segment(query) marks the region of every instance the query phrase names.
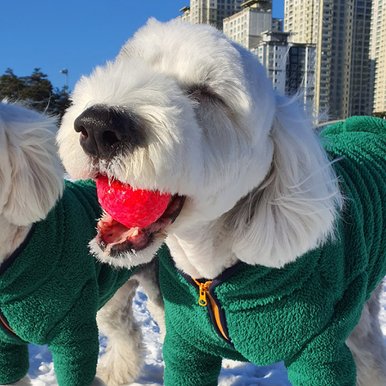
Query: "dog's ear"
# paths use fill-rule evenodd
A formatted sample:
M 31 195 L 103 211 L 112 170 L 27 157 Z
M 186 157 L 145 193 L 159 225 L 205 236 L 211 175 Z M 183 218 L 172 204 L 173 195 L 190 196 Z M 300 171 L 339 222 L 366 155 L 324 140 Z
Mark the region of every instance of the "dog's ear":
M 55 137 L 56 126 L 54 120 L 19 106 L 1 104 L 0 110 L 0 213 L 11 223 L 18 225 L 28 225 L 46 217 L 49 211 L 61 195 L 63 188 L 63 170 L 57 152 Z
M 238 203 L 239 215 L 233 214 L 233 221 L 237 221 L 239 233 L 235 247 L 235 254 L 242 260 L 250 264 L 260 264 L 273 267 L 280 267 L 294 260 L 302 254 L 319 246 L 334 234 L 334 222 L 342 202 L 335 173 L 329 160 L 312 128 L 311 123 L 305 119 L 296 101 L 290 101 L 283 97 L 277 97 L 277 105 L 271 135 L 274 146 L 273 159 L 270 172 L 263 184 Z

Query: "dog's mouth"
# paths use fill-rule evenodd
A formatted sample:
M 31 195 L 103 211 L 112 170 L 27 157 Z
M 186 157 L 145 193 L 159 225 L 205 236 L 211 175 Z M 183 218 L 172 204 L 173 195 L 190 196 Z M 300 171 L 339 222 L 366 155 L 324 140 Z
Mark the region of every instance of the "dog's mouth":
M 157 236 L 166 236 L 166 228 L 174 222 L 180 213 L 183 207 L 186 197 L 176 194 L 171 197 L 166 208 L 160 217 L 150 224 L 143 227 L 139 226 L 129 227 L 116 220 L 109 214 L 105 210 L 97 225 L 97 232 L 96 241 L 102 251 L 112 257 L 118 257 L 125 253 L 134 253 L 148 247 Z

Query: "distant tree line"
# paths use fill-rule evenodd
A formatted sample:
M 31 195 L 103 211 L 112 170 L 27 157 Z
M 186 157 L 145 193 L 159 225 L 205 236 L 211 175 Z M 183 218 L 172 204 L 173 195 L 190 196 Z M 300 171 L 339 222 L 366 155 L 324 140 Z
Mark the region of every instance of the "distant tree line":
M 0 100 L 6 99 L 13 102 L 21 102 L 26 106 L 47 114 L 57 116 L 60 121 L 66 109 L 70 104 L 69 90 L 65 85 L 62 89 L 54 88 L 51 82 L 48 80 L 47 75 L 42 72 L 40 68 L 35 68 L 30 76 L 20 76 L 15 75 L 12 69 L 8 68 L 0 78 Z

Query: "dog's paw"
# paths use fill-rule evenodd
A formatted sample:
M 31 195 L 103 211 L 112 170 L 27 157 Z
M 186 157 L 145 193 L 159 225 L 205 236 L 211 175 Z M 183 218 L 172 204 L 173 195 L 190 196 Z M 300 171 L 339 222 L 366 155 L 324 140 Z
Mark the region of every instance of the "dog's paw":
M 109 344 L 104 355 L 100 358 L 97 369 L 97 376 L 109 386 L 121 386 L 131 384 L 138 377 L 143 366 L 143 349 L 141 349 L 141 342 L 134 343 L 135 339 L 131 342 L 126 340 L 118 347 Z
M 132 368 L 128 369 L 126 366 L 122 366 L 123 362 L 126 365 L 127 361 L 122 358 L 121 364 L 119 363 L 112 363 L 108 366 L 103 364 L 98 366 L 97 372 L 98 378 L 102 383 L 98 384 L 96 383 L 91 386 L 102 386 L 106 385 L 111 386 L 122 386 L 130 384 L 135 381 L 136 377 L 138 376 L 139 370 L 135 361 L 132 365 Z

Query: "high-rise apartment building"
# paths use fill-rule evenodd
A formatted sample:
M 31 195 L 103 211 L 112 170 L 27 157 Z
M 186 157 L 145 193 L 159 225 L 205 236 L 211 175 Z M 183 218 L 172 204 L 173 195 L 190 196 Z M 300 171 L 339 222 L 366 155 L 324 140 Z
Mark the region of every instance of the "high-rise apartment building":
M 289 48 L 286 66 L 286 82 L 285 95 L 293 95 L 297 94 L 299 99 L 301 99 L 304 107 L 308 112 L 312 113 L 315 94 L 315 65 L 316 53 L 315 46 L 311 44 L 297 43 L 289 43 Z
M 251 50 L 258 58 L 260 62 L 264 67 L 269 78 L 272 82 L 273 87 L 281 94 L 285 95 L 286 83 L 286 65 L 288 53 L 288 33 L 282 32 L 274 32 L 268 31 L 262 34 L 262 39 L 257 48 Z
M 190 22 L 191 19 L 190 14 L 190 6 L 185 6 L 180 9 L 181 14 L 181 18 L 183 21 Z
M 223 19 L 232 15 L 240 10 L 243 0 L 190 0 L 190 6 L 187 6 L 181 9 L 182 15 L 182 19 L 190 22 L 194 24 L 210 24 L 221 30 L 223 27 Z
M 374 90 L 373 94 L 372 107 L 374 113 L 381 113 L 386 112 L 386 0 L 374 0 L 373 3 L 371 27 L 370 59 L 372 67 L 372 80 L 371 84 Z
M 290 34 L 285 32 L 272 31 L 262 32 L 262 39 L 257 48 L 250 50 L 258 56 L 259 60 L 265 68 L 268 76 L 271 80 L 274 88 L 281 94 L 292 95 L 297 95 L 301 99 L 305 109 L 310 109 L 314 100 L 315 54 L 315 46 L 308 44 L 292 43 L 288 41 Z
M 311 44 L 315 44 L 315 42 L 318 38 L 318 34 L 319 30 L 317 26 L 319 17 L 319 11 L 320 1 L 310 0 L 285 0 L 284 7 L 284 30 L 291 33 L 289 40 L 299 43 Z
M 371 113 L 371 69 L 369 57 L 370 25 L 372 0 L 285 0 L 285 9 L 284 30 L 291 33 L 291 41 L 298 43 L 307 43 L 316 44 L 315 88 L 314 110 L 318 116 L 327 112 L 329 119 L 344 118 L 351 115 L 362 115 Z
M 249 49 L 256 48 L 261 40 L 261 33 L 272 29 L 272 0 L 248 0 L 241 3 L 242 10 L 224 19 L 223 24 L 223 31 L 229 38 Z

